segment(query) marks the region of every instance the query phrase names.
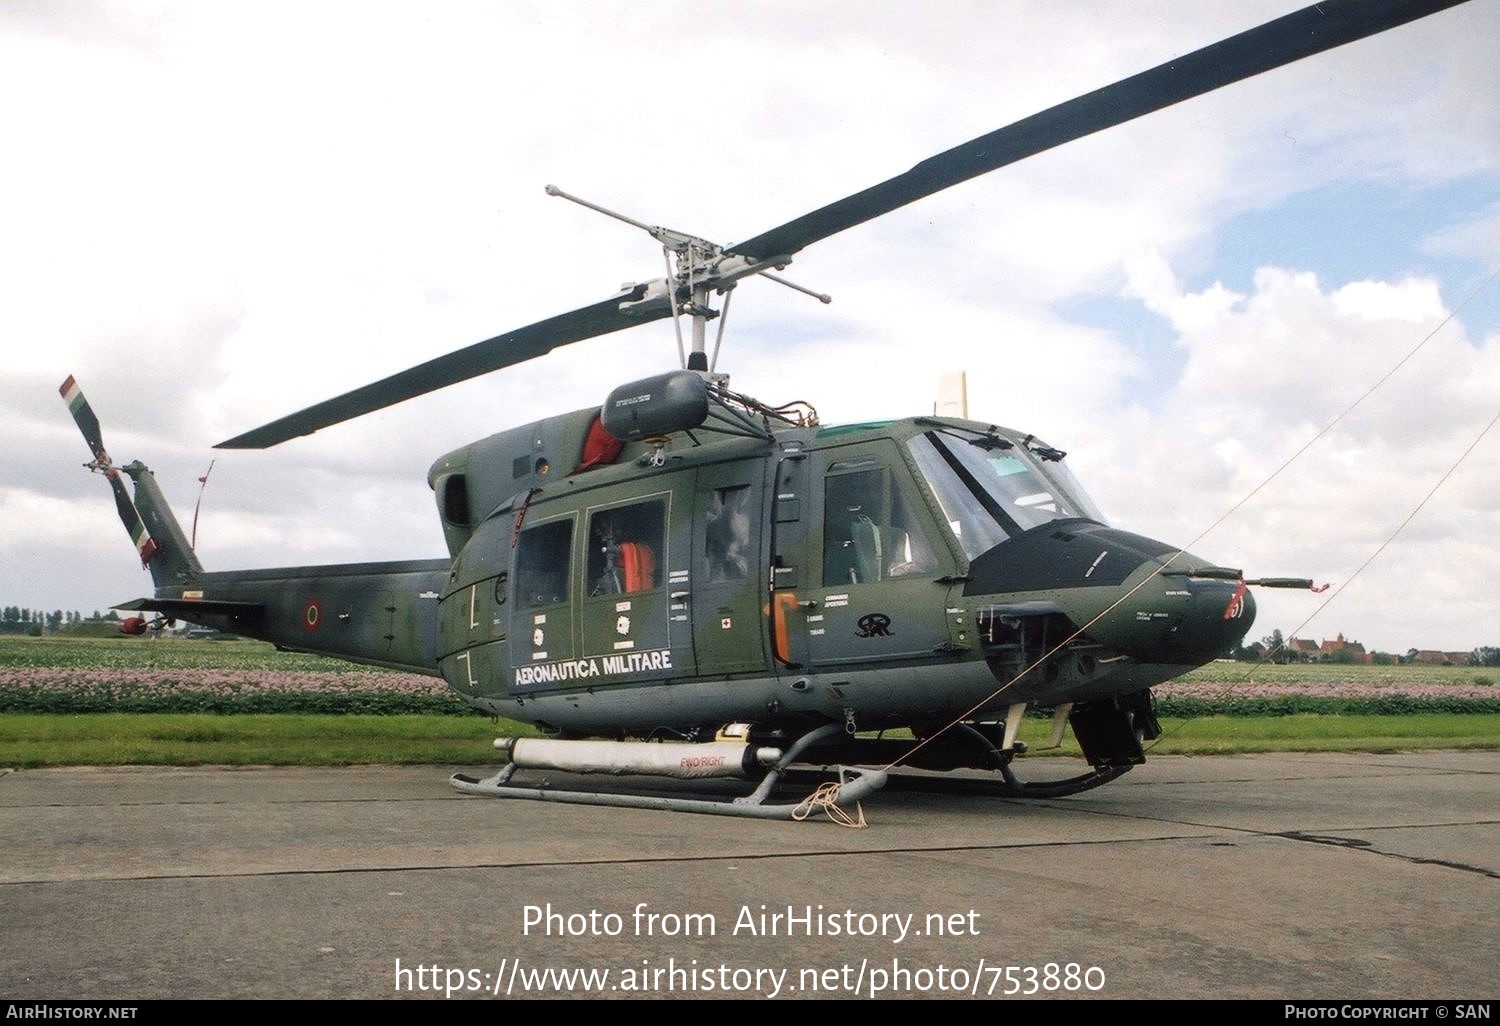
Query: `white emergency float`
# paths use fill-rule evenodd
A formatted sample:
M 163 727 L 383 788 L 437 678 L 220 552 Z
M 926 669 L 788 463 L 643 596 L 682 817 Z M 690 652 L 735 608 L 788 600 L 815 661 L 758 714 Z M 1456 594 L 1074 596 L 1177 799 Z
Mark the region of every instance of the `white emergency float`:
M 642 775 L 689 779 L 723 778 L 752 779 L 762 775 L 783 757 L 783 749 L 735 742 L 680 743 L 676 742 L 632 742 L 500 737 L 494 743 L 496 748 L 509 753 L 511 763 L 519 769 L 538 769 L 587 774 Z

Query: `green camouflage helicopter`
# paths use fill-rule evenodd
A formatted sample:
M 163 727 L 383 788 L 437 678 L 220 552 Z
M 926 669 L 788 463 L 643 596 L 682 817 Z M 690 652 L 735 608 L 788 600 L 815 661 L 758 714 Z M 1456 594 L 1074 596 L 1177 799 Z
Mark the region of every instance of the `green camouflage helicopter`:
M 1049 109 L 923 161 L 908 171 L 731 247 L 636 221 L 549 187 L 548 191 L 647 230 L 671 257 L 671 275 L 454 352 L 219 443 L 221 448 L 264 448 L 586 339 L 667 317 L 692 321 L 684 368 L 619 387 L 602 404 L 494 434 L 440 457 L 429 472 L 449 555 L 435 560 L 206 572 L 145 465 L 112 465 L 94 414 L 71 376 L 61 389 L 155 586 L 155 595 L 120 606 L 341 658 L 440 676 L 479 710 L 537 725 L 549 738 L 500 739 L 510 761 L 490 779 L 453 778 L 468 793 L 773 817 L 802 815 L 805 804 L 776 799 L 774 789 L 794 763 L 837 767 L 838 801 L 854 801 L 887 783 L 890 766 L 994 771 L 981 786 L 996 794 L 1053 797 L 1100 785 L 1144 761 L 1143 742 L 1159 735 L 1149 689 L 1238 645 L 1256 615 L 1248 586 L 1309 587 L 1302 579 L 1251 580 L 1167 544 L 1107 526 L 1057 450 L 1025 432 L 949 416 L 825 427 L 806 403 L 774 407 L 733 391 L 707 358 L 707 326 L 739 279 L 783 269 L 807 245 L 996 168 L 1220 87 L 1454 6 L 1463 0 L 1328 0 Z M 1028 706 L 1054 710 L 1054 739 L 1070 725 L 1089 767 L 1079 775 L 1025 783 L 1015 773 L 1020 718 Z M 759 780 L 754 792 L 730 800 L 599 786 L 566 791 L 511 780 L 526 768 L 582 774 Z M 883 735 L 908 730 L 920 741 Z

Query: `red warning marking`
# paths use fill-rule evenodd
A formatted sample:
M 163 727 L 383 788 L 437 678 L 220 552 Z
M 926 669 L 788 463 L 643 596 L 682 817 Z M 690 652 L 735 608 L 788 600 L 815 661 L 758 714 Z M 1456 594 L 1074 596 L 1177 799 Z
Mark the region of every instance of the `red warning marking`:
M 1238 619 L 1244 613 L 1244 599 L 1247 592 L 1247 586 L 1242 576 L 1222 615 L 1224 620 Z

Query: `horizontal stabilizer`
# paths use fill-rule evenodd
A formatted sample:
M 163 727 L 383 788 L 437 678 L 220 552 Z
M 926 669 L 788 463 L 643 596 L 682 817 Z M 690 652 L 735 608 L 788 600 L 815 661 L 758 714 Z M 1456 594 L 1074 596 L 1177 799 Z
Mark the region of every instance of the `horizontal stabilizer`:
M 238 617 L 242 622 L 263 620 L 266 609 L 264 603 L 235 601 L 140 598 L 111 607 L 118 610 L 159 612 L 173 617 L 196 622 L 194 614 Z

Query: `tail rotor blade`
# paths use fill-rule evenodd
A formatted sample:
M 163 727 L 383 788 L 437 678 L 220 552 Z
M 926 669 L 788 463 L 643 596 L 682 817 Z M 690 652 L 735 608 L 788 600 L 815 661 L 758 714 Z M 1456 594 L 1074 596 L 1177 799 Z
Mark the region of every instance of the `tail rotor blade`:
M 107 465 L 108 461 L 102 440 L 102 435 L 99 422 L 72 375 L 70 374 L 58 389 L 83 435 L 92 455 Z
M 104 448 L 99 421 L 71 374 L 62 384 L 59 389 L 94 458 L 88 467 L 105 474 L 111 485 L 119 517 L 138 552 L 144 567 L 148 564 L 157 551 L 157 545 L 150 535 L 129 493 Z
M 148 564 L 157 551 L 157 546 L 147 530 L 142 519 L 117 471 L 112 468 L 106 471 L 106 475 L 112 487 L 119 516 L 140 556 L 143 567 Z

